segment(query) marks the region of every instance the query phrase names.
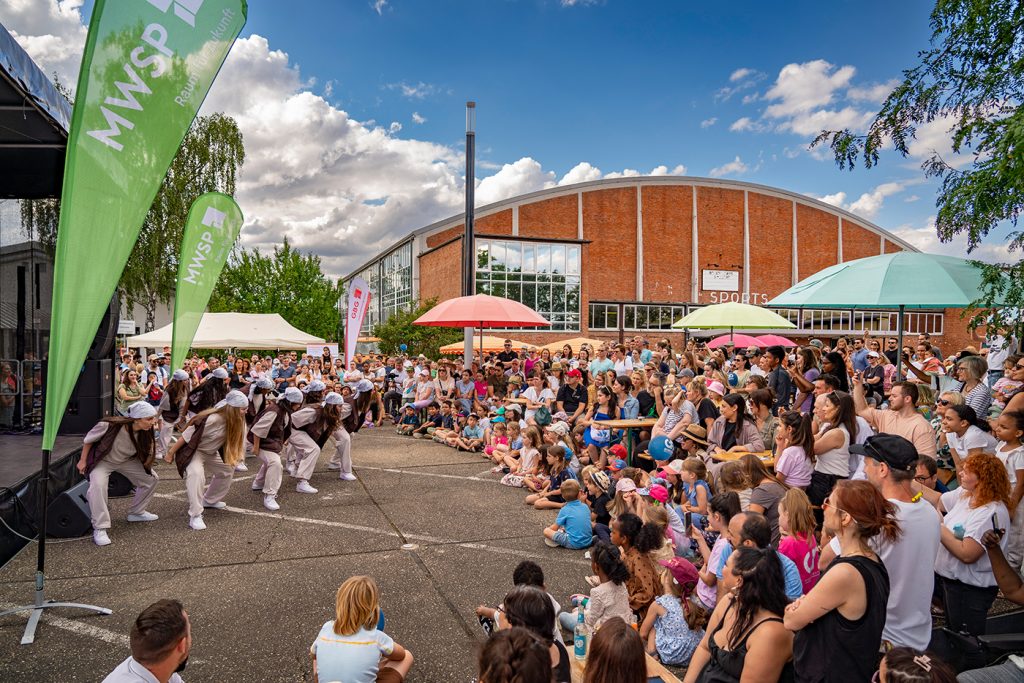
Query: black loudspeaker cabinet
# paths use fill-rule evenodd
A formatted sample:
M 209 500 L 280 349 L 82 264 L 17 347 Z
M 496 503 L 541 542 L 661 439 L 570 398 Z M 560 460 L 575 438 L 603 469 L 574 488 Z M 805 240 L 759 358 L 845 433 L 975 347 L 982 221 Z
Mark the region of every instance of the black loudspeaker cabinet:
M 113 362 L 110 358 L 98 360 L 87 360 L 84 364 L 73 392 L 73 398 L 90 398 L 111 395 L 114 385 Z
M 87 358 L 91 360 L 108 359 L 113 355 L 119 323 L 119 302 L 116 292 L 110 302 L 97 330 L 96 335 L 88 352 Z
M 59 429 L 59 434 L 85 434 L 98 422 L 105 417 L 113 415 L 114 400 L 113 396 L 114 376 L 114 368 L 112 359 L 87 360 L 84 364 L 69 401 Z M 44 361 L 41 376 L 46 377 L 47 368 Z M 45 383 L 43 401 L 45 406 Z
M 47 507 L 47 517 L 46 532 L 48 537 L 63 538 L 76 538 L 88 534 L 91 529 L 91 523 L 86 495 L 89 484 L 88 480 L 84 480 L 59 495 Z
M 123 475 L 119 472 L 114 471 L 110 473 L 108 483 L 108 498 L 121 498 L 133 495 L 134 488 L 130 481 Z

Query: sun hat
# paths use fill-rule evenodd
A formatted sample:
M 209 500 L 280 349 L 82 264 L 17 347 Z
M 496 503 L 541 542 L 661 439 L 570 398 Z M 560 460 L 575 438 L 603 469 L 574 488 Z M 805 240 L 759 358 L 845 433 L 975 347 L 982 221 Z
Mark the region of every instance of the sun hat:
M 669 494 L 667 489 L 665 486 L 658 484 L 653 484 L 649 487 L 649 491 L 648 495 L 663 504 L 667 502 L 669 498 Z
M 568 425 L 564 422 L 560 421 L 556 421 L 549 425 L 547 429 L 558 434 L 560 436 L 565 436 L 569 434 L 569 429 Z
M 637 491 L 637 487 L 635 483 L 632 479 L 626 478 L 625 477 L 618 480 L 615 488 L 616 492 L 624 492 Z
M 684 439 L 688 439 L 693 441 L 699 445 L 708 446 L 707 435 L 706 430 L 698 425 L 690 424 L 684 430 L 680 436 Z
M 713 380 L 707 383 L 707 387 L 709 392 L 717 393 L 721 396 L 725 395 L 726 391 L 723 385 L 719 380 Z
M 682 587 L 684 597 L 688 597 L 696 588 L 699 575 L 695 566 L 688 560 L 681 557 L 674 557 L 667 560 L 658 560 L 659 564 L 668 569 L 673 578 L 674 582 Z
M 683 461 L 678 459 L 670 462 L 656 473 L 663 476 L 672 473 L 670 474 L 681 475 L 683 468 Z
M 157 412 L 156 408 L 150 404 L 144 401 L 138 401 L 130 406 L 128 412 L 128 416 L 133 419 L 143 419 L 155 416 Z

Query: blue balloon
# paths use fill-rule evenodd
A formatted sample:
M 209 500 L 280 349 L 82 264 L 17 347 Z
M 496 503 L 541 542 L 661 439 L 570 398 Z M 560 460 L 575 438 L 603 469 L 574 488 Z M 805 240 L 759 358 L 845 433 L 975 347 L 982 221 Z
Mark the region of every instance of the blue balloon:
M 735 372 L 730 372 L 728 375 L 728 381 L 731 386 L 737 386 L 738 378 Z
M 404 344 L 400 344 L 400 349 L 403 353 L 407 351 L 408 347 L 407 345 L 403 343 Z
M 657 461 L 666 461 L 671 459 L 674 453 L 674 443 L 666 436 L 660 435 L 652 438 L 648 445 L 648 453 Z

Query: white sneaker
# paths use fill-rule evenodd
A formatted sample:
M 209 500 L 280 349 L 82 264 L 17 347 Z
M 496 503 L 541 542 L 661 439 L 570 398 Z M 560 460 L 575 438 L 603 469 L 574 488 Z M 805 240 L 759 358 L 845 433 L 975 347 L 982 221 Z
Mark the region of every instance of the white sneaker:
M 244 472 L 248 471 L 248 468 L 244 462 L 245 461 L 241 461 L 237 463 L 234 469 L 237 472 Z
M 339 475 L 339 479 L 346 481 L 356 481 L 357 477 L 351 473 L 343 473 Z
M 303 493 L 314 494 L 318 493 L 318 489 L 313 487 L 305 480 L 300 480 L 296 487 L 296 492 Z
M 296 475 L 296 465 L 293 463 L 289 463 L 287 467 L 287 471 L 290 477 L 294 478 Z
M 94 542 L 97 546 L 103 546 L 110 545 L 112 542 L 107 533 L 106 530 L 94 530 L 93 534 L 93 538 Z
M 330 471 L 335 471 L 340 470 L 340 465 L 333 463 L 329 463 L 326 469 Z
M 204 530 L 207 528 L 203 520 L 202 515 L 198 515 L 200 516 L 190 517 L 189 524 L 190 528 L 194 530 Z
M 276 500 L 275 496 L 269 495 L 265 495 L 263 502 L 265 508 L 272 511 L 276 511 L 280 509 L 280 507 Z
M 559 544 L 552 539 L 549 538 L 545 536 L 543 539 L 544 543 L 549 547 L 559 547 Z
M 227 507 L 226 503 L 222 501 L 218 501 L 218 502 L 210 504 L 203 503 L 203 507 L 207 509 L 223 509 Z
M 158 515 L 145 511 L 142 512 L 137 514 L 131 514 L 127 515 L 127 522 L 148 522 L 158 520 Z

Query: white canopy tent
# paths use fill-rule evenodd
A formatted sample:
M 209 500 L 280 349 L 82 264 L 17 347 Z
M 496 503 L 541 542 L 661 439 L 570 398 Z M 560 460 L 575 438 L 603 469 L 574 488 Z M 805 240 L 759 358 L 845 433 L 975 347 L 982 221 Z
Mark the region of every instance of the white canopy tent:
M 290 325 L 279 314 L 212 313 L 206 312 L 203 316 L 191 346 L 197 348 L 290 349 L 304 349 L 311 344 L 325 343 L 324 339 L 305 333 Z M 127 337 L 127 345 L 134 347 L 154 348 L 171 345 L 173 324 L 143 334 Z

